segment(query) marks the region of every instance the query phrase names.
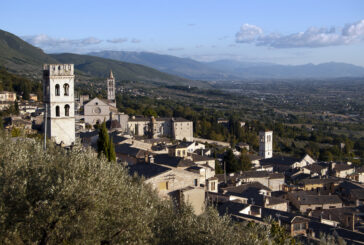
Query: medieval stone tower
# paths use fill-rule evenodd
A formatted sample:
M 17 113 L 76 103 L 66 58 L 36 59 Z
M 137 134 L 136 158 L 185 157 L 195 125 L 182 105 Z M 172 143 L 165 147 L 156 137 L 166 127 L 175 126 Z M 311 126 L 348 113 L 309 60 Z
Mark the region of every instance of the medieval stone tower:
M 112 105 L 116 107 L 115 92 L 115 79 L 111 70 L 110 69 L 110 74 L 108 79 L 107 80 L 107 96 L 108 102 Z
M 259 139 L 260 143 L 259 150 L 259 156 L 263 158 L 264 159 L 273 157 L 273 131 L 263 131 L 259 132 Z
M 53 139 L 57 144 L 61 144 L 65 146 L 69 146 L 73 144 L 75 140 L 75 127 L 74 104 L 74 64 L 45 64 L 43 67 L 43 93 L 45 109 L 46 109 L 45 118 L 46 125 L 45 125 L 47 137 Z

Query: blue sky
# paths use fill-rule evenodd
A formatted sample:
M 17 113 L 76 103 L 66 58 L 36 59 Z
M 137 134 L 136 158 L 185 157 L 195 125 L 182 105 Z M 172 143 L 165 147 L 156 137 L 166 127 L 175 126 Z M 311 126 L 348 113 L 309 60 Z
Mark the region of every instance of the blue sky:
M 319 63 L 332 61 L 350 63 L 364 66 L 364 0 L 260 0 L 248 1 L 238 0 L 189 0 L 179 1 L 175 0 L 155 1 L 151 0 L 115 1 L 110 0 L 98 1 L 87 0 L 69 1 L 12 0 L 2 2 L 0 10 L 0 29 L 13 33 L 48 52 L 67 52 L 86 53 L 91 51 L 108 50 L 146 51 L 192 58 L 204 61 L 223 59 L 232 59 L 244 61 L 267 62 L 286 64 Z

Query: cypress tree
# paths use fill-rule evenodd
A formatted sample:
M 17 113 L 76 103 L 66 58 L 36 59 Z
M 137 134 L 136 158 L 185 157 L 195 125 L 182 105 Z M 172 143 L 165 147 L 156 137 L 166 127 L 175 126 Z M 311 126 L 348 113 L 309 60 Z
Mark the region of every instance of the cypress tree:
M 110 140 L 109 142 L 109 137 L 105 122 L 103 122 L 99 128 L 99 135 L 97 143 L 98 157 L 99 157 L 103 154 L 105 155 L 108 160 L 109 158 L 109 146 Z
M 98 150 L 98 154 L 99 158 L 102 154 L 107 158 L 109 162 L 114 161 L 116 161 L 116 157 L 115 148 L 111 138 L 109 138 L 109 135 L 106 127 L 106 123 L 105 121 L 100 125 L 99 130 L 99 137 L 97 143 Z
M 17 100 L 15 100 L 14 106 L 15 114 L 18 115 L 19 115 L 19 105 Z
M 111 161 L 116 161 L 116 157 L 115 148 L 113 143 L 112 138 L 110 138 L 109 145 L 109 153 L 108 160 Z

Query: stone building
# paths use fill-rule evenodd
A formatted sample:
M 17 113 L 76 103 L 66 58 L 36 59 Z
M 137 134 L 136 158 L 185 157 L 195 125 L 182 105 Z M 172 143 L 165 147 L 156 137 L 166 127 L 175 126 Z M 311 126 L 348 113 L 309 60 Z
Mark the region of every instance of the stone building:
M 294 206 L 301 212 L 303 213 L 307 211 L 318 210 L 330 209 L 335 208 L 340 208 L 344 205 L 343 204 L 342 200 L 336 195 L 318 195 L 318 194 L 314 192 L 304 191 L 297 191 L 299 192 L 294 192 L 288 193 L 288 198 L 292 204 Z
M 46 113 L 45 114 L 45 123 L 46 135 L 58 144 L 62 144 L 66 146 L 72 145 L 75 140 L 75 126 L 74 103 L 74 64 L 45 64 L 43 67 L 43 94 Z
M 136 117 L 132 116 L 134 117 L 129 118 L 127 124 L 128 131 L 133 134 L 137 136 L 148 136 L 152 138 L 163 137 L 169 137 L 173 138 L 177 140 L 182 140 L 193 141 L 193 122 L 182 118 L 158 118 L 150 117 L 152 118 L 140 117 Z
M 205 194 L 204 189 L 200 187 L 199 178 L 199 174 L 187 171 L 182 168 L 156 164 L 148 162 L 150 163 L 141 163 L 128 166 L 129 173 L 132 175 L 136 174 L 145 178 L 144 182 L 151 185 L 158 193 L 161 198 L 174 198 L 178 204 L 183 200 L 185 202 L 190 204 L 197 215 L 201 214 L 204 206 Z
M 113 113 L 117 115 L 117 108 L 115 107 L 106 100 L 102 99 L 96 97 L 84 105 L 84 119 L 85 123 L 92 125 L 93 125 L 107 121 L 111 118 L 112 118 Z
M 16 93 L 14 92 L 3 91 L 1 92 L 0 93 L 0 102 L 14 102 L 16 99 Z
M 263 132 L 259 132 L 259 138 L 260 142 L 259 149 L 259 156 L 263 158 L 263 159 L 272 158 L 273 154 L 273 131 L 261 131 Z
M 106 121 L 111 120 L 115 120 L 119 123 L 122 130 L 126 130 L 126 127 L 128 116 L 122 113 L 118 113 L 116 105 L 115 92 L 116 91 L 115 84 L 115 79 L 111 70 L 109 76 L 106 80 L 107 88 L 107 100 L 105 99 L 95 98 L 89 101 L 83 105 L 83 115 L 79 118 L 83 118 L 85 123 L 90 125 L 94 125 Z M 86 98 L 80 97 L 80 103 Z

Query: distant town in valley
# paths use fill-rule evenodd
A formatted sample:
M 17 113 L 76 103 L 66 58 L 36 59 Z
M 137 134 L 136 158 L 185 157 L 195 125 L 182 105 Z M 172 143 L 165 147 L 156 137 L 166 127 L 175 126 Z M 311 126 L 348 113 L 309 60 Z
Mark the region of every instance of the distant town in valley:
M 82 49 L 83 45 L 98 45 L 102 42 L 94 38 L 72 40 L 43 37 L 18 36 L 0 28 L 0 240 L 5 244 L 285 244 L 364 244 L 364 67 L 342 62 L 327 62 L 294 65 L 269 62 L 243 61 L 223 58 L 206 61 L 156 52 L 91 49 L 86 52 L 58 52 L 57 48 Z M 358 45 L 363 40 L 364 20 L 347 24 L 340 29 L 309 29 L 303 33 L 285 34 L 264 33 L 259 26 L 243 24 L 235 36 L 235 44 L 252 45 L 259 56 L 261 46 L 273 49 L 291 49 L 323 50 L 324 41 L 333 40 L 327 46 Z M 109 45 L 141 43 L 139 39 L 116 38 L 103 41 Z M 167 50 L 177 53 L 185 49 L 175 47 Z M 37 44 L 43 45 L 48 51 L 43 51 Z M 195 24 L 188 24 L 186 28 L 195 28 Z M 318 40 L 323 35 L 330 37 Z M 221 42 L 229 37 L 220 37 Z

